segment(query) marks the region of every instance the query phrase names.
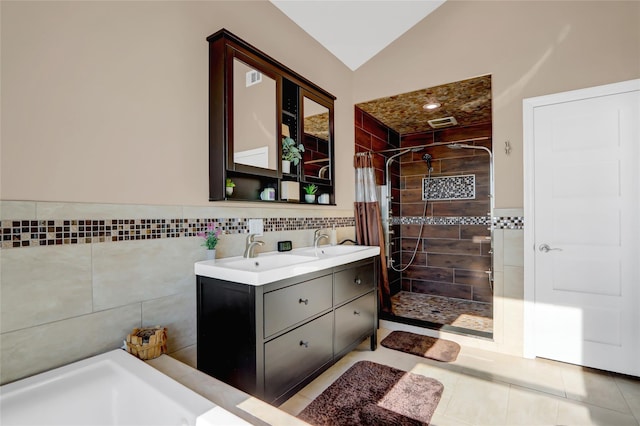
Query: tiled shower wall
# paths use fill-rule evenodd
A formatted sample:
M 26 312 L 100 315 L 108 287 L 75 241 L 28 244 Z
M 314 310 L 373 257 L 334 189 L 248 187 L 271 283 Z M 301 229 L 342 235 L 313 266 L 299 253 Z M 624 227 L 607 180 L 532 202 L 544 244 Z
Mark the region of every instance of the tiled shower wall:
M 400 135 L 367 113 L 355 106 L 355 152 L 367 152 L 371 151 L 375 152 L 390 149 L 398 148 L 400 144 Z M 399 210 L 400 190 L 400 168 L 398 160 L 390 163 L 390 173 L 392 192 L 392 198 L 397 201 L 392 204 L 392 208 L 393 214 L 398 214 Z M 373 155 L 373 163 L 377 185 L 382 185 L 386 184 L 384 175 L 386 159 L 389 155 L 393 155 L 393 152 L 390 153 Z M 401 274 L 390 269 L 389 268 L 388 273 L 390 285 L 393 293 L 399 292 L 401 285 Z M 399 244 L 400 225 L 391 225 L 395 237 L 392 240 L 397 248 Z M 399 251 L 392 255 L 397 263 L 399 260 Z
M 403 156 L 401 164 L 401 193 L 400 212 L 402 224 L 401 234 L 402 264 L 408 263 L 416 246 L 417 250 L 414 262 L 404 273 L 402 279 L 402 290 L 491 303 L 492 295 L 487 272 L 491 267 L 489 216 L 490 207 L 489 188 L 489 156 L 484 150 L 461 149 L 454 150 L 442 145 Z M 448 177 L 466 175 L 475 175 L 475 198 L 470 199 L 429 200 L 426 206 L 422 199 L 423 179 L 429 177 L 426 163 L 421 157 L 426 153 L 431 154 L 433 170 L 430 177 Z M 491 149 L 491 124 L 403 136 L 401 142 L 403 147 L 487 137 L 490 139 L 474 143 Z M 421 222 L 426 222 L 420 235 Z
M 244 248 L 249 217 L 265 218 L 264 246 L 259 251 L 274 251 L 278 240 L 292 240 L 294 247 L 313 245 L 313 229 L 336 226 L 339 239 L 353 238 L 353 212 L 328 208 L 314 209 L 251 208 L 126 205 L 6 201 L 0 202 L 3 244 L 0 253 L 0 373 L 0 382 L 5 383 L 122 346 L 123 339 L 135 327 L 161 325 L 168 327 L 168 351 L 172 352 L 196 344 L 196 296 L 193 263 L 206 257 L 201 238 L 192 235 L 211 221 L 224 228 L 226 233 L 217 245 L 217 258 L 241 255 Z

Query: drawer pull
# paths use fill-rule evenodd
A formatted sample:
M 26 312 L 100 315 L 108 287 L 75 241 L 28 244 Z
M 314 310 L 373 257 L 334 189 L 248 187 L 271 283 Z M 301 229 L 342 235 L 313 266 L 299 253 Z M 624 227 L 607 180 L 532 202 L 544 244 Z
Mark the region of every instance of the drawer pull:
M 353 314 L 359 316 L 360 314 L 360 312 L 358 311 L 354 311 Z
M 362 280 L 360 278 L 356 278 L 355 280 L 354 278 L 354 282 L 356 285 L 360 285 L 362 284 Z
M 308 299 L 304 299 L 300 298 L 299 300 L 299 304 L 305 303 L 303 304 L 308 305 Z
M 299 344 L 301 346 L 305 346 L 303 347 L 308 348 L 309 344 L 309 343 L 307 340 L 306 342 L 301 340 Z

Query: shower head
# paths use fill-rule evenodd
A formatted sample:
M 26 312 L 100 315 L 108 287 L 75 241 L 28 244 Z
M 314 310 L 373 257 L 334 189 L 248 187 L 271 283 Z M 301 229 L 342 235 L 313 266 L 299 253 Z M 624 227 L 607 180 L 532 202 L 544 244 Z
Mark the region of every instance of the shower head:
M 453 149 L 459 149 L 468 148 L 472 148 L 472 146 L 460 144 L 461 143 L 455 143 L 447 145 L 448 148 Z
M 465 144 L 458 143 L 454 143 L 452 144 L 446 145 L 448 148 L 453 149 L 469 149 L 482 150 L 486 151 L 489 155 L 490 158 L 494 158 L 493 157 L 492 151 L 488 148 L 484 146 L 477 146 Z

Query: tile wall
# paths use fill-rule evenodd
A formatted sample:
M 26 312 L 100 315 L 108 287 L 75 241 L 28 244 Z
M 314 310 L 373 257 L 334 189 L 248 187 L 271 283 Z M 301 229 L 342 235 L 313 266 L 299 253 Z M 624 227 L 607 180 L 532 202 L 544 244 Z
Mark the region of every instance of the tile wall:
M 487 272 L 491 267 L 490 221 L 489 174 L 489 159 L 486 151 L 465 149 L 453 150 L 441 145 L 427 148 L 423 151 L 404 156 L 401 162 L 401 208 L 400 212 L 402 264 L 408 264 L 417 245 L 417 253 L 411 266 L 402 274 L 402 290 L 482 302 L 491 303 L 493 298 Z M 462 140 L 479 137 L 491 137 L 491 124 L 402 136 L 402 147 Z M 425 188 L 424 178 L 442 184 L 428 190 L 430 195 L 425 211 L 423 196 Z M 429 176 L 426 163 L 421 157 L 426 153 L 431 154 L 433 170 Z M 476 143 L 491 148 L 491 139 Z M 468 188 L 471 181 L 473 188 Z
M 396 148 L 400 146 L 400 135 L 367 113 L 355 106 L 355 152 L 367 152 L 371 151 L 376 152 Z M 400 210 L 400 169 L 398 161 L 394 161 L 390 166 L 392 196 L 395 202 L 392 201 L 391 210 L 397 214 Z M 380 154 L 373 154 L 373 163 L 377 185 L 385 185 L 385 168 L 387 156 Z M 401 286 L 401 273 L 389 269 L 388 274 L 392 294 L 398 292 Z M 400 241 L 400 228 L 399 224 L 392 224 L 391 228 L 395 237 L 392 240 L 395 247 L 399 247 Z M 399 250 L 391 255 L 397 263 L 399 260 Z
M 2 246 L 0 253 L 0 383 L 6 383 L 121 346 L 123 338 L 135 327 L 161 325 L 168 327 L 168 351 L 172 352 L 196 344 L 196 296 L 193 263 L 206 257 L 201 238 L 194 235 L 211 221 L 226 230 L 217 248 L 218 257 L 242 255 L 248 228 L 248 218 L 264 217 L 263 251 L 274 251 L 278 240 L 291 240 L 295 248 L 313 244 L 313 229 L 336 226 L 339 239 L 354 238 L 354 212 L 329 208 L 305 209 L 234 207 L 159 206 L 6 201 L 0 203 Z
M 495 209 L 494 213 L 497 218 L 494 222 L 494 329 L 494 338 L 499 346 L 501 352 L 519 356 L 523 356 L 524 304 L 524 218 L 522 209 Z

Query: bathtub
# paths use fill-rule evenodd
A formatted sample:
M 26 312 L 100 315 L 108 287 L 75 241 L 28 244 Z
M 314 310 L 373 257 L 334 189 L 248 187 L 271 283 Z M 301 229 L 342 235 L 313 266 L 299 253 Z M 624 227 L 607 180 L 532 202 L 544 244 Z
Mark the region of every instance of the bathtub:
M 5 385 L 0 387 L 0 424 L 4 426 L 21 425 L 151 425 L 155 426 L 166 425 L 249 424 L 124 351 L 118 349 Z

